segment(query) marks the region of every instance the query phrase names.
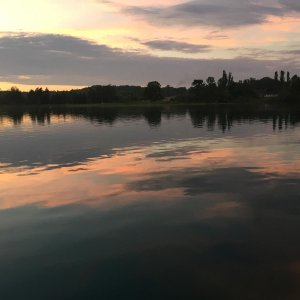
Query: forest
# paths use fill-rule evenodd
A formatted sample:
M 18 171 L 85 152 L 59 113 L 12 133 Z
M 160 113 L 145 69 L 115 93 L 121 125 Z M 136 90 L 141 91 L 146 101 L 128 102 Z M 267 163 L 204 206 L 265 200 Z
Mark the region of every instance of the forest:
M 96 85 L 81 89 L 66 91 L 52 91 L 38 87 L 34 90 L 27 92 L 20 91 L 17 87 L 13 87 L 8 91 L 0 91 L 0 105 L 48 105 L 71 104 L 89 104 L 112 103 L 158 102 L 159 101 L 181 103 L 249 103 L 261 101 L 270 101 L 292 103 L 300 103 L 300 77 L 297 75 L 290 76 L 290 72 L 281 71 L 274 74 L 274 78 L 266 77 L 259 79 L 252 78 L 244 80 L 235 81 L 231 72 L 223 71 L 222 77 L 217 80 L 213 77 L 209 77 L 205 80 L 201 79 L 196 79 L 192 82 L 190 87 L 173 87 L 168 85 L 163 87 L 158 81 L 151 81 L 145 87 L 124 85 L 123 86 L 105 85 Z

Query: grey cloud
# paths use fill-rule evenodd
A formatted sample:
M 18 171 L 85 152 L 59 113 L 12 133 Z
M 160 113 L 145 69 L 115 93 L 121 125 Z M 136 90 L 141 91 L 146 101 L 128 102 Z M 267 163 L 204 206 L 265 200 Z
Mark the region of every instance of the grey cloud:
M 151 80 L 159 80 L 162 84 L 183 85 L 189 85 L 194 78 L 205 78 L 209 75 L 219 77 L 223 69 L 232 71 L 237 79 L 242 79 L 250 76 L 259 77 L 273 74 L 274 70 L 282 67 L 296 73 L 300 70 L 296 55 L 294 60 L 285 61 L 278 59 L 271 60 L 240 57 L 233 59 L 194 59 L 159 57 L 131 52 L 126 52 L 79 38 L 67 36 L 46 34 L 20 34 L 0 37 L 0 76 L 2 81 L 10 81 L 18 84 L 23 83 L 38 85 L 46 84 L 81 85 L 104 84 L 144 84 Z
M 186 53 L 196 53 L 207 52 L 211 50 L 211 47 L 207 45 L 200 45 L 183 42 L 179 42 L 171 40 L 152 40 L 154 41 L 143 42 L 142 44 L 152 49 L 156 49 L 164 51 L 176 51 Z
M 263 59 L 267 57 L 268 59 L 272 59 L 285 61 L 285 63 L 286 63 L 297 60 L 297 55 L 298 57 L 300 53 L 299 49 L 288 50 L 288 48 L 286 49 L 276 50 L 257 48 L 253 48 L 245 47 L 243 48 L 229 48 L 226 50 L 231 51 L 232 51 L 240 56 L 245 57 L 256 59 Z
M 213 1 L 203 0 L 194 0 L 171 6 L 158 6 L 146 7 L 130 6 L 125 8 L 124 11 L 130 14 L 141 16 L 152 22 L 159 22 L 172 25 L 203 25 L 221 27 L 232 27 L 250 25 L 264 23 L 269 15 L 282 16 L 284 13 L 284 9 L 275 2 L 277 1 L 267 1 L 267 4 L 246 0 L 217 0 Z M 291 0 L 290 0 L 291 4 L 299 5 Z
M 215 31 L 212 31 L 205 36 L 204 38 L 208 40 L 213 40 L 226 39 L 230 38 L 227 35 L 223 34 L 219 31 L 217 30 L 213 30 Z
M 288 54 L 293 55 L 298 55 L 299 57 L 300 53 L 300 49 L 295 49 L 297 50 L 291 50 L 287 51 Z
M 299 0 L 281 0 L 279 1 L 283 6 L 284 7 L 289 10 L 297 12 L 300 12 L 300 4 Z
M 9 51 L 15 51 L 19 47 L 21 47 L 22 51 L 26 53 L 30 51 L 40 51 L 55 52 L 64 54 L 77 55 L 89 55 L 92 57 L 99 53 L 100 50 L 102 55 L 111 51 L 111 49 L 106 46 L 102 45 L 98 45 L 92 42 L 78 38 L 70 36 L 59 35 L 51 34 L 43 34 L 23 33 L 21 34 L 12 34 L 4 36 L 0 38 L 0 44 L 3 49 Z

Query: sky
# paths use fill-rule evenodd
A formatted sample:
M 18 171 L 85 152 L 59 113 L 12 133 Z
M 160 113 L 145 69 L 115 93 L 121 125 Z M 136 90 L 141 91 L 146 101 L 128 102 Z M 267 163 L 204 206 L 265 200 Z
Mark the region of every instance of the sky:
M 193 79 L 204 79 L 209 76 L 220 77 L 223 69 L 232 72 L 236 80 L 252 77 L 259 78 L 273 75 L 276 70 L 285 70 L 295 74 L 300 74 L 300 0 L 150 0 L 141 1 L 135 0 L 112 1 L 108 0 L 0 0 L 0 89 L 5 90 L 15 85 L 24 90 L 39 86 L 55 89 L 67 89 L 100 84 L 122 84 L 145 85 L 150 81 L 157 80 L 163 85 L 190 86 Z

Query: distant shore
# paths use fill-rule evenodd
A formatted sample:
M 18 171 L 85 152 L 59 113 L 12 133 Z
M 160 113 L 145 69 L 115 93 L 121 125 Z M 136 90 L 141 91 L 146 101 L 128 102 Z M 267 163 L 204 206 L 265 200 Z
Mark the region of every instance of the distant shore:
M 238 81 L 234 81 L 233 75 L 229 72 L 223 71 L 222 77 L 216 81 L 214 77 L 208 77 L 205 81 L 201 79 L 195 79 L 189 88 L 185 87 L 173 87 L 169 85 L 162 87 L 160 83 L 156 81 L 151 81 L 145 86 L 134 86 L 124 85 L 120 86 L 106 85 L 95 85 L 81 89 L 66 91 L 51 91 L 47 89 L 39 88 L 25 92 L 20 91 L 17 87 L 13 87 L 8 91 L 0 91 L 0 105 L 109 105 L 135 105 L 152 106 L 166 104 L 178 105 L 221 104 L 239 104 L 241 105 L 253 103 L 266 103 L 271 104 L 280 102 L 285 103 L 300 103 L 300 79 L 297 75 L 291 76 L 289 72 L 275 72 L 274 78 L 266 77 L 258 80 L 253 78 Z

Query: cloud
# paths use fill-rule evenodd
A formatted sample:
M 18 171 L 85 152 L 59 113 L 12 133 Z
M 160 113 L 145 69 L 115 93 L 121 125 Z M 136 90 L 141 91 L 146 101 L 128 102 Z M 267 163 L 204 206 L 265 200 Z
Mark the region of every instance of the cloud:
M 235 27 L 259 24 L 266 22 L 268 16 L 284 16 L 284 9 L 274 1 L 267 1 L 267 5 L 258 1 L 240 0 L 217 0 L 213 1 L 203 0 L 194 0 L 175 5 L 167 6 L 151 6 L 147 7 L 133 6 L 124 7 L 124 11 L 130 14 L 143 17 L 152 22 L 157 22 L 172 25 L 185 25 L 187 26 L 202 25 L 217 27 Z M 299 5 L 294 1 L 290 0 L 286 6 L 292 7 L 293 6 L 298 7 Z
M 209 32 L 204 38 L 208 40 L 213 40 L 228 39 L 229 37 L 227 35 L 223 34 L 219 31 L 218 30 L 214 30 L 214 31 Z
M 211 47 L 207 45 L 200 45 L 183 42 L 179 42 L 171 40 L 152 40 L 154 41 L 142 42 L 142 44 L 150 48 L 155 50 L 170 51 L 175 51 L 185 53 L 196 53 L 207 52 L 211 50 Z
M 300 2 L 297 0 L 280 0 L 279 2 L 288 10 L 296 12 L 300 12 Z
M 244 47 L 240 47 L 242 48 L 235 47 L 237 48 L 228 48 L 227 50 L 235 53 L 240 56 L 256 59 L 263 59 L 268 56 L 268 59 L 281 60 L 286 62 L 284 63 L 292 62 L 290 61 L 295 61 L 296 57 L 300 55 L 300 50 L 298 49 L 289 50 L 287 49 L 275 50 L 258 48 Z
M 273 74 L 274 70 L 281 68 L 289 69 L 293 73 L 298 73 L 300 68 L 296 57 L 285 62 L 281 59 L 263 59 L 259 60 L 252 57 L 239 57 L 232 59 L 194 59 L 159 57 L 133 52 L 126 52 L 119 49 L 111 48 L 105 45 L 97 44 L 91 41 L 75 37 L 62 35 L 42 34 L 23 33 L 15 35 L 10 34 L 0 37 L 0 76 L 2 81 L 9 81 L 17 84 L 52 85 L 74 85 L 111 84 L 138 84 L 145 85 L 148 81 L 157 80 L 163 84 L 182 85 L 189 86 L 194 78 L 205 78 L 209 75 L 219 77 L 223 69 L 232 71 L 237 79 L 252 77 L 260 77 Z M 26 75 L 26 79 L 22 75 Z
M 288 50 L 287 53 L 291 55 L 300 55 L 300 49 L 295 49 L 297 50 Z

